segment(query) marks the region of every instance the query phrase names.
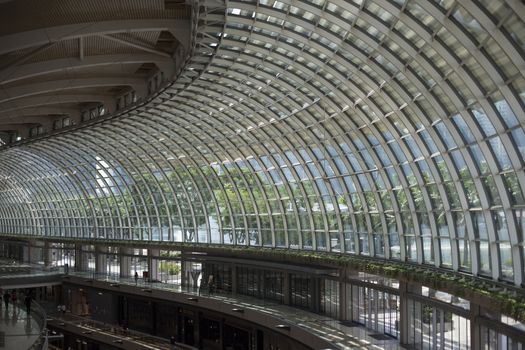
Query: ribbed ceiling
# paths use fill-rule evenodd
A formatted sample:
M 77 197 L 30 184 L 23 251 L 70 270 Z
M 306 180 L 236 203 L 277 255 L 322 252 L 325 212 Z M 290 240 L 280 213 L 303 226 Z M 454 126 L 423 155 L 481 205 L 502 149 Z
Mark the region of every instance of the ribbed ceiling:
M 144 100 L 174 78 L 189 52 L 190 18 L 190 7 L 181 2 L 170 2 L 165 7 L 165 1 L 115 1 L 93 0 L 58 1 L 51 0 L 41 1 L 23 1 L 0 3 L 0 112 L 0 137 L 1 144 L 49 133 L 63 125 L 77 125 L 101 114 L 109 114 Z M 37 101 L 50 92 L 56 93 L 58 102 L 61 94 L 77 94 L 79 103 L 76 108 L 70 108 L 62 115 L 63 107 L 59 102 L 52 106 L 46 99 L 41 107 L 40 118 L 35 118 L 32 110 L 26 109 L 38 107 Z M 97 87 L 103 92 L 112 91 L 103 98 L 89 96 L 88 90 Z M 64 117 L 69 121 L 63 123 Z
M 521 286 L 524 272 L 525 174 L 525 107 L 525 43 L 524 4 L 516 1 L 332 1 L 227 1 L 228 6 L 200 6 L 193 23 L 193 52 L 174 84 L 148 103 L 122 116 L 88 127 L 12 147 L 1 152 L 0 230 L 20 234 L 249 245 L 338 252 L 425 264 L 501 279 Z

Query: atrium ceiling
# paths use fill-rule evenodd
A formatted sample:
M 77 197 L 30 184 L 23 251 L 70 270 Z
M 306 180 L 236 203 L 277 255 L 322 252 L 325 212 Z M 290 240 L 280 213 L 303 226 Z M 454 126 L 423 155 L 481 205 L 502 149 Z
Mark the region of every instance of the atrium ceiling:
M 525 211 L 525 129 L 525 5 L 521 1 L 331 0 L 293 1 L 196 1 L 191 4 L 191 21 L 186 20 L 188 37 L 182 64 L 175 58 L 172 82 L 128 109 L 62 131 L 6 145 L 0 153 L 0 231 L 8 234 L 266 246 L 347 253 L 418 263 L 506 280 L 517 285 L 523 284 Z M 24 60 L 13 68 L 61 59 L 60 54 L 78 57 L 81 40 L 93 50 L 109 44 L 107 56 L 129 53 L 130 62 L 115 65 L 111 74 L 95 64 L 73 70 L 79 79 L 100 80 L 96 92 L 116 96 L 113 88 L 127 85 L 126 79 L 145 79 L 134 69 L 142 64 L 132 60 L 145 51 L 120 41 L 145 41 L 151 49 L 160 34 L 151 27 L 128 31 L 85 34 L 91 40 L 66 36 L 43 52 L 30 53 L 45 42 L 23 36 L 33 23 L 28 21 L 17 31 L 0 37 L 5 54 Z M 18 83 L 37 92 L 43 82 L 66 80 L 70 70 L 50 71 L 34 77 L 19 73 L 1 74 L 3 101 L 1 109 L 20 107 L 20 114 L 4 113 L 7 126 L 29 118 L 21 101 L 32 98 L 10 95 Z M 138 12 L 151 5 L 154 18 L 171 19 L 180 26 L 178 15 L 161 8 L 171 1 L 133 1 Z M 91 85 L 61 93 L 53 102 L 68 95 L 94 93 Z M 91 17 L 67 16 L 69 26 L 96 21 Z M 32 108 L 37 114 L 48 109 L 44 98 Z M 78 108 L 78 102 L 51 105 L 57 108 Z M 92 16 L 111 16 L 111 10 L 90 12 Z M 109 91 L 103 80 L 115 76 Z M 154 48 L 178 58 L 176 51 Z M 121 4 L 91 0 L 87 4 Z M 162 70 L 158 61 L 144 59 Z
M 79 124 L 82 112 L 104 105 L 101 114 L 110 114 L 119 108 L 117 98 L 129 92 L 134 91 L 134 100 L 148 96 L 148 81 L 156 72 L 161 74 L 171 81 L 183 62 L 182 58 L 189 48 L 190 18 L 189 7 L 178 1 L 150 0 L 117 1 L 78 0 L 19 0 L 0 3 L 0 137 L 7 141 L 6 135 L 17 133 L 22 138 L 28 136 L 28 127 L 41 126 L 47 131 L 51 131 L 54 121 L 61 116 L 70 118 L 70 124 Z

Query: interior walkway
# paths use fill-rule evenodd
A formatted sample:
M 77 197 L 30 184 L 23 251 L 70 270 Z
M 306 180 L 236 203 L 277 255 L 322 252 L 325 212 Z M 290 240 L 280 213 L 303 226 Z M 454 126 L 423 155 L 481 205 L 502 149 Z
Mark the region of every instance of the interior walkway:
M 37 321 L 32 317 L 28 317 L 24 307 L 14 306 L 11 302 L 6 309 L 2 300 L 0 310 L 0 349 L 29 349 L 35 342 L 38 338 L 40 333 L 40 327 Z
M 402 349 L 397 339 L 382 335 L 375 331 L 350 323 L 343 324 L 339 321 L 328 317 L 285 305 L 254 298 L 238 295 L 216 293 L 210 295 L 205 291 L 184 288 L 179 285 L 156 282 L 145 282 L 140 278 L 137 286 L 172 291 L 178 293 L 183 293 L 203 297 L 212 298 L 236 307 L 250 309 L 279 318 L 285 323 L 289 323 L 307 330 L 311 333 L 332 343 L 336 349 L 372 349 L 376 350 L 383 349 L 387 350 Z M 112 276 L 95 276 L 91 273 L 76 272 L 71 275 L 93 278 L 102 281 L 131 285 L 135 285 L 135 279 Z

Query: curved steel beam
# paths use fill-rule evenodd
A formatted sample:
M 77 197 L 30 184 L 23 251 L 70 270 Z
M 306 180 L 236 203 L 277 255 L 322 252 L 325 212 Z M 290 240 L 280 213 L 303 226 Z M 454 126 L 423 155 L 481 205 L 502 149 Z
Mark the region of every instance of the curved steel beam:
M 123 54 L 103 55 L 89 56 L 85 57 L 81 60 L 74 58 L 63 58 L 21 65 L 0 71 L 0 84 L 6 84 L 25 79 L 36 77 L 42 75 L 78 69 L 95 68 L 112 65 L 129 64 L 155 63 L 159 67 L 166 65 L 174 65 L 173 59 L 164 57 L 151 53 L 146 53 L 142 54 Z
M 22 109 L 14 111 L 4 113 L 0 112 L 0 120 L 11 120 L 15 119 L 17 122 L 19 118 L 27 116 L 37 116 L 60 115 L 62 114 L 67 115 L 71 115 L 75 116 L 81 113 L 77 108 L 55 106 L 51 106 L 49 107 L 39 107 Z
M 60 95 L 55 95 L 33 96 L 6 102 L 0 105 L 0 113 L 2 113 L 41 106 L 68 104 L 74 104 L 92 102 L 103 103 L 108 100 L 108 96 L 100 94 L 62 94 Z
M 165 19 L 148 19 L 132 20 L 121 20 L 103 21 L 92 23 L 78 23 L 32 30 L 24 32 L 11 34 L 0 37 L 0 55 L 11 52 L 28 48 L 70 39 L 89 36 L 127 32 L 168 31 L 172 33 L 182 44 L 186 43 L 189 36 L 189 29 L 190 25 L 188 20 Z
M 59 80 L 44 82 L 16 86 L 0 90 L 0 103 L 34 95 L 56 92 L 60 91 L 94 87 L 123 86 L 130 86 L 139 91 L 145 88 L 145 81 L 139 78 L 119 77 L 93 77 L 91 78 L 82 78 L 67 80 Z

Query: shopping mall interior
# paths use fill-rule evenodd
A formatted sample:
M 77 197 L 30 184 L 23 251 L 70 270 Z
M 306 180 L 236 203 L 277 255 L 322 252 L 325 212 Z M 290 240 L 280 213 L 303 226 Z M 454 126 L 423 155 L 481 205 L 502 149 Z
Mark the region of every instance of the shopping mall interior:
M 515 0 L 0 0 L 0 289 L 0 349 L 94 350 L 203 349 L 219 350 L 396 349 L 484 349 L 525 350 L 525 2 Z

